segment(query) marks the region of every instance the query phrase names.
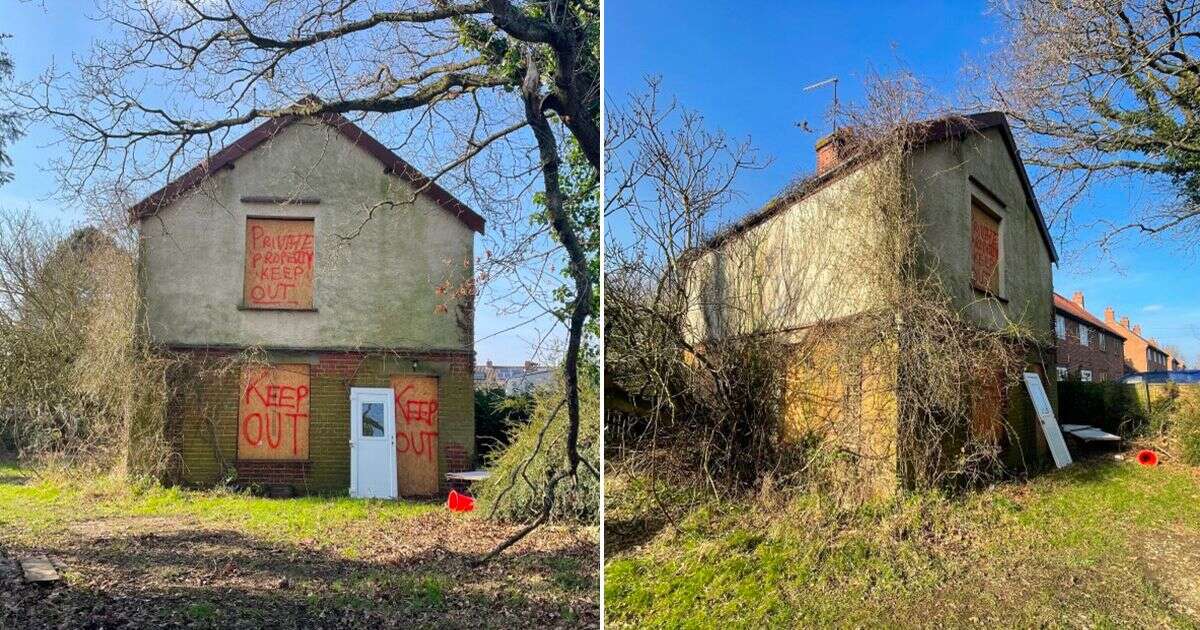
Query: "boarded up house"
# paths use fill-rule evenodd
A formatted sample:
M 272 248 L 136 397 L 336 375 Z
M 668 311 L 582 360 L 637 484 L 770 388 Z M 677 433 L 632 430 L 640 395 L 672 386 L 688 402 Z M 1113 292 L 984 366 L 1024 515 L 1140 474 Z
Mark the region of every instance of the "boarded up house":
M 913 124 L 913 138 L 890 167 L 876 150 L 866 150 L 845 130 L 817 142 L 817 174 L 789 189 L 761 209 L 718 233 L 695 254 L 688 277 L 688 333 L 701 342 L 733 335 L 770 335 L 810 349 L 788 378 L 782 433 L 785 442 L 803 443 L 813 432 L 838 446 L 837 451 L 856 460 L 865 483 L 884 490 L 908 481 L 905 447 L 896 432 L 906 404 L 898 389 L 904 380 L 928 378 L 924 374 L 905 373 L 896 357 L 912 352 L 903 330 L 907 324 L 889 313 L 905 285 L 920 281 L 935 287 L 964 324 L 1002 336 L 1018 328 L 1024 331 L 1015 353 L 1024 370 L 1038 373 L 1055 405 L 1054 372 L 1054 314 L 1051 266 L 1057 255 L 1004 115 L 984 113 Z M 1048 452 L 1029 398 L 1014 378 L 1000 379 L 989 365 L 955 376 L 967 392 L 970 432 L 991 442 L 1013 468 L 1044 467 Z M 841 346 L 841 330 L 868 319 L 892 342 L 864 345 L 863 356 Z M 893 204 L 913 204 L 908 232 L 879 209 Z M 886 200 L 866 204 L 867 195 L 883 196 Z
M 140 233 L 139 282 L 149 341 L 208 370 L 173 375 L 166 432 L 175 451 L 174 474 L 187 485 L 208 485 L 235 478 L 240 482 L 287 486 L 301 493 L 345 493 L 365 497 L 430 496 L 445 488 L 445 472 L 472 468 L 474 454 L 473 373 L 473 240 L 484 229 L 484 219 L 341 115 L 285 117 L 264 123 L 130 209 Z

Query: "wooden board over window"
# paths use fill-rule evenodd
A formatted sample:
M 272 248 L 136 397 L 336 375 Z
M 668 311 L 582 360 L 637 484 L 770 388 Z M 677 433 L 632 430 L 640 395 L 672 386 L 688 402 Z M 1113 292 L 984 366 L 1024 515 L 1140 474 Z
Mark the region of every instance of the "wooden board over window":
M 238 458 L 242 460 L 307 460 L 309 455 L 309 403 L 310 397 L 309 366 L 305 364 L 281 364 L 273 366 L 247 366 L 243 368 L 240 391 L 238 445 Z
M 278 219 L 248 218 L 246 228 L 246 251 L 243 305 L 248 308 L 306 310 L 313 308 L 314 224 L 313 219 Z
M 972 208 L 971 250 L 972 262 L 972 282 L 975 287 L 996 296 L 1000 295 L 1000 241 L 999 220 L 977 202 L 973 202 Z
M 399 494 L 406 496 L 427 496 L 437 494 L 439 487 L 438 454 L 438 378 L 433 376 L 411 375 L 398 375 L 391 378 L 396 407 L 397 465 Z
M 1003 373 L 986 371 L 976 377 L 972 394 L 972 402 L 970 420 L 972 439 L 984 441 L 990 445 L 998 444 L 1004 432 L 1005 422 L 1004 417 L 1006 404 L 1004 394 Z

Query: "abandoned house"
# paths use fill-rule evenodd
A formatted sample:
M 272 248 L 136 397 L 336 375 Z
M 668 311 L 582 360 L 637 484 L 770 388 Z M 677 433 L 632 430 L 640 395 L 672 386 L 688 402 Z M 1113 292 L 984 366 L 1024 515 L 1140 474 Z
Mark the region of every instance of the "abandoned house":
M 129 209 L 139 231 L 139 286 L 149 342 L 196 369 L 171 375 L 165 432 L 173 451 L 172 473 L 182 484 L 203 486 L 234 480 L 297 493 L 346 493 L 359 497 L 431 496 L 446 488 L 445 473 L 472 468 L 474 455 L 473 368 L 473 240 L 484 228 L 484 219 L 357 126 L 339 115 L 278 117 L 263 124 Z
M 1055 365 L 1051 266 L 1058 258 L 1008 124 L 1003 114 L 991 112 L 911 124 L 913 137 L 890 167 L 880 152 L 857 145 L 854 134 L 843 129 L 817 142 L 817 174 L 787 189 L 761 209 L 715 234 L 693 253 L 687 278 L 686 334 L 703 343 L 729 336 L 767 334 L 794 348 L 808 344 L 807 355 L 790 363 L 781 433 L 783 443 L 804 443 L 814 432 L 855 461 L 854 471 L 872 491 L 887 491 L 911 481 L 902 439 L 897 436 L 906 405 L 898 387 L 924 375 L 906 372 L 895 358 L 915 351 L 902 331 L 906 324 L 887 312 L 906 286 L 922 280 L 939 287 L 941 298 L 971 329 L 992 331 L 1006 343 L 1007 330 L 1023 329 L 1012 364 L 1039 375 L 1054 408 L 1058 404 L 1052 377 Z M 982 365 L 948 380 L 966 383 L 969 414 L 969 431 L 992 443 L 996 461 L 1009 470 L 1036 470 L 1048 464 L 1048 450 L 1029 396 L 1016 378 L 1000 379 L 995 366 Z M 848 338 L 839 331 L 868 318 L 887 341 L 857 348 L 835 347 Z M 880 209 L 910 203 L 911 229 L 885 219 Z
M 1057 341 L 1057 380 L 1078 380 L 1086 382 L 1102 382 L 1119 380 L 1125 375 L 1125 352 L 1124 347 L 1127 336 L 1118 329 L 1103 322 L 1086 310 L 1083 292 L 1075 292 L 1070 300 L 1058 294 L 1054 293 L 1055 313 L 1055 329 Z M 1108 308 L 1105 316 L 1112 317 L 1112 309 Z

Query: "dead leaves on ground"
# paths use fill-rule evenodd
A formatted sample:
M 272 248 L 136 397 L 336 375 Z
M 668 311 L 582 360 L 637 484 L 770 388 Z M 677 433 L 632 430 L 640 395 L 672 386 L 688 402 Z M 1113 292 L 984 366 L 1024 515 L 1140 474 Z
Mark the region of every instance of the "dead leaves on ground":
M 15 537 L 0 535 L 0 628 L 162 628 L 473 627 L 595 628 L 599 622 L 598 546 L 594 530 L 546 528 L 491 564 L 476 569 L 469 563 L 511 533 L 512 528 L 443 513 L 431 513 L 412 518 L 385 523 L 358 522 L 325 543 L 310 539 L 285 544 L 267 542 L 233 526 L 186 518 L 128 517 L 76 520 L 68 530 L 38 541 L 39 550 L 51 556 L 65 573 L 62 586 L 47 588 L 24 584 L 11 558 L 28 550 Z

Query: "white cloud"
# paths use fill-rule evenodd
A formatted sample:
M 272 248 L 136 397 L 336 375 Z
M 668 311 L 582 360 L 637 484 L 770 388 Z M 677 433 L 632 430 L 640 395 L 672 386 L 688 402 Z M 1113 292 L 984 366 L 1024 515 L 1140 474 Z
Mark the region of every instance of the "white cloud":
M 1160 304 L 1151 304 L 1143 307 L 1142 312 L 1154 312 L 1161 311 L 1164 307 Z

